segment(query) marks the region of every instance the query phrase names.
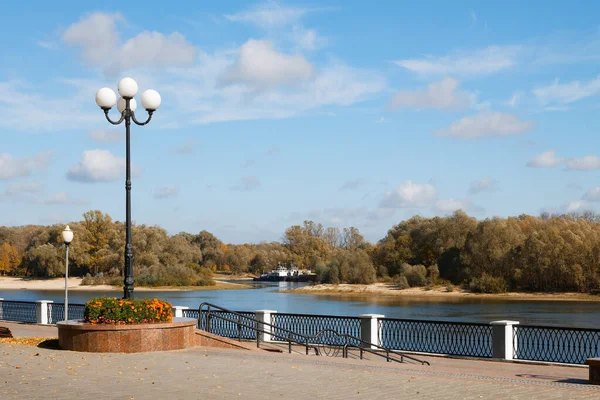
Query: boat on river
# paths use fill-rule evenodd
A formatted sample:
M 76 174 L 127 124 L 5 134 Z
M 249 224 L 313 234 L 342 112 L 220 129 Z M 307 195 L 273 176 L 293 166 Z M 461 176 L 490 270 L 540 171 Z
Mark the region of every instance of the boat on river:
M 255 281 L 289 282 L 312 282 L 316 281 L 316 274 L 315 274 L 309 270 L 303 269 L 299 269 L 295 265 L 287 266 L 279 265 L 278 268 L 253 279 Z

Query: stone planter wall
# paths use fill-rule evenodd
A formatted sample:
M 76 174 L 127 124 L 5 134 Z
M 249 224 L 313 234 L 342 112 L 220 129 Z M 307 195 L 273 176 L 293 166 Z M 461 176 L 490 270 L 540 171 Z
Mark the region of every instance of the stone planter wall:
M 173 323 L 122 325 L 98 324 L 84 323 L 80 321 L 63 321 L 57 323 L 59 338 L 59 345 L 61 349 L 85 352 L 113 352 L 128 353 L 162 351 L 182 349 L 195 346 L 195 328 L 198 320 L 187 318 L 173 318 Z

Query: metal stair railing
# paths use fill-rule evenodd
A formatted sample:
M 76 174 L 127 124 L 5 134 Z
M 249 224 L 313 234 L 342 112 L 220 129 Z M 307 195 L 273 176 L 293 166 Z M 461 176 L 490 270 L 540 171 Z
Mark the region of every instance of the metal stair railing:
M 312 347 L 317 355 L 322 355 L 317 346 L 321 346 L 322 352 L 328 356 L 333 356 L 338 354 L 341 347 L 343 358 L 348 358 L 348 348 L 357 348 L 360 352 L 360 360 L 365 352 L 380 357 L 386 358 L 387 362 L 398 362 L 403 363 L 405 358 L 425 365 L 430 365 L 428 361 L 421 360 L 398 351 L 365 341 L 357 337 L 346 334 L 341 334 L 331 329 L 326 329 L 312 336 L 304 335 L 248 316 L 210 303 L 205 302 L 199 306 L 199 328 L 204 314 L 206 314 L 206 331 L 211 333 L 211 318 L 217 318 L 237 325 L 238 341 L 242 340 L 242 328 L 247 328 L 256 332 L 256 340 L 257 348 L 260 348 L 260 332 L 278 338 L 288 343 L 288 352 L 292 354 L 292 343 L 305 347 L 306 355 L 310 354 L 308 348 Z M 324 335 L 331 335 L 330 339 L 334 339 L 335 344 L 323 340 Z M 236 318 L 230 318 L 220 314 L 227 313 Z M 265 330 L 264 327 L 271 327 L 270 331 Z M 216 310 L 220 313 L 213 313 L 212 309 Z M 332 352 L 330 348 L 337 348 Z M 248 320 L 251 324 L 244 323 Z

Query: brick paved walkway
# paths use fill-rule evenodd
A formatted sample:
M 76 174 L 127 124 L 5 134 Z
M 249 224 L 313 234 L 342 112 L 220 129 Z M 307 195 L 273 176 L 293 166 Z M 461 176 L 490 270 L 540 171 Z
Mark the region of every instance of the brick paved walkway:
M 259 399 L 399 399 L 600 399 L 600 386 L 587 385 L 587 368 L 579 367 L 551 366 L 427 357 L 431 365 L 387 363 L 382 359 L 368 360 L 346 359 L 249 351 L 203 348 L 171 352 L 132 354 L 102 354 L 70 352 L 15 345 L 0 344 L 0 399 L 163 399 Z M 56 336 L 56 327 L 3 323 L 17 336 Z
M 15 345 L 0 345 L 0 399 L 63 399 L 67 398 L 90 399 L 222 399 L 242 398 L 247 399 L 399 399 L 600 399 L 600 387 L 585 385 L 588 369 L 491 362 L 429 358 L 432 366 L 353 360 L 249 351 L 200 348 L 174 352 L 131 354 L 99 354 L 70 352 Z

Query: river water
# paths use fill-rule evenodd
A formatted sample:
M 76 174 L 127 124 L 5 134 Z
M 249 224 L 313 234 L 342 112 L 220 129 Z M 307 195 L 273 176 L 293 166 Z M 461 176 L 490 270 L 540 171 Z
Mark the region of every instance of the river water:
M 175 305 L 197 308 L 203 302 L 209 302 L 230 309 L 240 311 L 252 311 L 262 309 L 270 309 L 288 313 L 353 316 L 368 313 L 382 314 L 391 318 L 400 318 L 476 322 L 486 322 L 506 319 L 519 321 L 523 324 L 600 328 L 600 302 L 575 301 L 510 300 L 482 298 L 454 298 L 365 297 L 280 293 L 279 290 L 295 287 L 302 284 L 279 283 L 269 284 L 255 282 L 254 289 L 232 290 L 177 291 L 135 292 L 136 298 L 155 297 L 166 300 Z M 64 299 L 64 292 L 59 290 L 0 290 L 0 298 L 11 300 L 33 301 L 44 299 L 62 303 Z M 70 291 L 69 302 L 82 304 L 94 296 L 120 296 L 121 292 L 89 291 Z

